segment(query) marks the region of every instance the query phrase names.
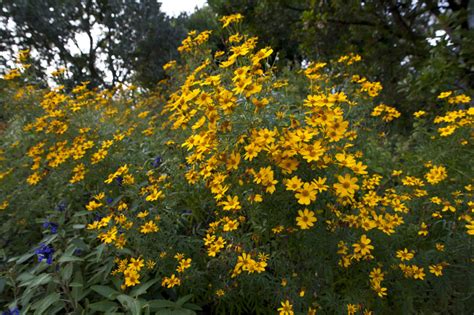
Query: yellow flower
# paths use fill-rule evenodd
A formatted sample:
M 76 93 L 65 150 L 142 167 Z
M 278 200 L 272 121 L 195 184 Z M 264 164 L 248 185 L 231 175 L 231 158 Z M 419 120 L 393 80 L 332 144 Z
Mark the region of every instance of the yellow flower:
M 310 211 L 307 209 L 302 210 L 304 211 L 300 210 L 298 212 L 299 216 L 296 218 L 297 224 L 301 229 L 309 229 L 309 228 L 314 226 L 314 222 L 318 221 L 316 219 L 314 211 Z
M 474 221 L 468 221 L 467 225 L 466 223 L 467 234 L 473 236 L 474 236 Z
M 418 230 L 418 235 L 423 236 L 427 236 L 428 234 L 428 227 L 426 223 L 422 222 L 420 228 L 419 232 Z
M 359 188 L 360 187 L 356 184 L 358 180 L 356 177 L 352 178 L 349 174 L 345 174 L 343 178 L 343 176 L 338 176 L 338 179 L 339 183 L 336 183 L 332 186 L 336 189 L 336 193 L 341 197 L 348 197 L 352 198 L 354 194 Z
M 237 220 L 228 220 L 223 227 L 223 231 L 227 232 L 230 231 L 236 230 L 238 228 L 239 224 Z
M 303 187 L 297 189 L 297 193 L 295 195 L 296 200 L 297 199 L 298 203 L 304 205 L 308 205 L 312 202 L 316 200 L 316 193 L 317 193 L 315 189 L 314 184 L 310 183 L 304 183 Z
M 424 268 L 414 265 L 410 268 L 412 269 L 413 278 L 416 279 L 424 280 L 425 275 L 424 270 Z
M 129 287 L 131 286 L 135 286 L 135 285 L 140 283 L 139 278 L 139 274 L 134 270 L 127 270 L 124 272 L 125 280 L 125 286 Z
M 354 248 L 354 253 L 362 255 L 362 256 L 369 255 L 371 250 L 374 249 L 374 246 L 370 245 L 371 241 L 369 238 L 367 238 L 365 234 L 361 236 L 360 241 L 359 243 L 356 243 L 352 245 Z
M 99 234 L 98 237 L 102 242 L 106 244 L 110 244 L 111 243 L 117 239 L 117 235 L 118 231 L 116 227 L 114 226 L 108 231 L 104 233 Z
M 442 181 L 447 178 L 447 172 L 445 167 L 443 166 L 433 166 L 425 176 L 426 180 L 431 184 L 436 184 Z
M 241 157 L 240 153 L 237 152 L 237 153 L 232 152 L 228 158 L 227 161 L 227 170 L 237 170 L 241 159 Z
M 225 201 L 223 201 L 219 204 L 223 206 L 223 210 L 227 211 L 234 210 L 236 211 L 241 209 L 241 206 L 237 195 L 233 197 L 231 196 L 227 196 L 227 200 Z
M 148 216 L 149 214 L 149 212 L 145 210 L 146 211 L 142 211 L 137 214 L 137 218 L 144 218 Z
M 269 47 L 259 50 L 252 58 L 252 63 L 254 66 L 259 64 L 260 61 L 268 57 L 273 53 L 273 49 L 272 49 Z
M 314 161 L 317 162 L 323 155 L 325 151 L 325 150 L 322 146 L 320 141 L 315 141 L 313 144 L 304 146 L 300 151 L 301 156 L 309 163 Z
M 146 262 L 146 268 L 150 270 L 154 268 L 156 264 L 157 263 L 153 260 L 149 259 Z
M 231 15 L 225 16 L 224 16 L 219 19 L 223 24 L 222 28 L 226 28 L 228 26 L 232 23 L 236 23 L 242 20 L 244 16 L 239 13 Z
M 353 304 L 347 304 L 347 314 L 349 315 L 353 315 L 358 311 L 359 307 L 357 305 Z
M 179 286 L 181 284 L 181 280 L 178 278 L 173 274 L 172 273 L 171 277 L 164 277 L 162 281 L 162 286 L 166 286 L 167 288 L 171 288 L 175 286 Z
M 430 273 L 431 273 L 438 277 L 443 275 L 443 264 L 438 264 L 434 265 L 430 265 L 429 268 Z
M 41 176 L 38 172 L 36 172 L 32 174 L 27 178 L 27 183 L 30 185 L 35 185 L 40 181 L 42 177 Z
M 86 209 L 90 211 L 92 211 L 96 209 L 101 207 L 103 204 L 99 202 L 96 202 L 96 200 L 92 200 L 86 205 Z
M 290 302 L 291 301 L 287 300 L 283 302 L 281 302 L 281 307 L 277 309 L 279 311 L 279 315 L 294 315 L 293 306 Z
M 386 287 L 382 287 L 380 283 L 373 283 L 372 285 L 372 289 L 376 292 L 378 296 L 382 298 L 386 296 L 387 296 L 387 289 Z
M 138 258 L 136 259 L 132 257 L 128 266 L 130 270 L 140 271 L 143 266 L 144 268 L 144 260 L 140 258 Z
M 391 175 L 394 176 L 398 176 L 402 174 L 404 172 L 401 170 L 393 170 Z
M 452 91 L 447 91 L 440 93 L 437 98 L 439 99 L 443 99 L 449 97 L 452 93 Z
M 412 251 L 409 252 L 407 248 L 405 248 L 405 249 L 397 251 L 396 256 L 398 258 L 402 261 L 407 261 L 411 260 L 414 256 L 414 252 Z
M 421 110 L 419 111 L 418 111 L 412 114 L 417 118 L 419 118 L 425 115 L 426 113 L 425 111 Z
M 4 210 L 8 207 L 9 203 L 7 200 L 5 200 L 1 203 L 0 204 L 0 210 Z
M 253 158 L 257 157 L 257 156 L 261 150 L 261 148 L 256 146 L 254 143 L 251 143 L 244 147 L 244 148 L 246 152 L 244 155 L 244 159 L 247 160 L 252 161 L 253 159 Z
M 299 177 L 298 176 L 294 176 L 290 179 L 286 180 L 285 184 L 286 186 L 286 190 L 293 191 L 300 189 L 303 184 L 303 183 Z
M 159 227 L 151 220 L 141 226 L 140 231 L 141 233 L 146 234 L 154 232 L 158 232 L 159 231 Z
M 448 136 L 454 133 L 454 132 L 457 128 L 457 126 L 453 125 L 448 125 L 448 126 L 440 128 L 438 128 L 438 131 L 442 137 Z

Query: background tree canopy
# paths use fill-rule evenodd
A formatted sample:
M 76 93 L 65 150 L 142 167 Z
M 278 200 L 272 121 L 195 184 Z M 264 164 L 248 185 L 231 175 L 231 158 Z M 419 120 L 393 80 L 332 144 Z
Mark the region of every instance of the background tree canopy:
M 384 87 L 383 102 L 397 105 L 403 113 L 411 113 L 422 107 L 427 108 L 435 106 L 430 100 L 439 92 L 448 89 L 471 90 L 474 84 L 473 66 L 474 44 L 474 1 L 462 0 L 439 1 L 351 0 L 316 1 L 312 0 L 245 0 L 241 1 L 209 0 L 208 5 L 188 16 L 183 14 L 175 18 L 166 16 L 160 9 L 160 3 L 156 1 L 108 0 L 65 0 L 30 1 L 4 0 L 1 15 L 2 22 L 8 26 L 0 32 L 2 49 L 33 48 L 38 52 L 34 61 L 38 72 L 44 74 L 48 65 L 62 66 L 68 70 L 62 83 L 71 86 L 83 81 L 90 81 L 92 86 L 113 86 L 116 82 L 132 81 L 144 87 L 151 87 L 165 77 L 161 66 L 169 60 L 177 58 L 176 48 L 187 32 L 193 29 L 211 29 L 218 33 L 217 16 L 241 12 L 245 17 L 243 31 L 259 36 L 261 45 L 272 46 L 278 53 L 278 65 L 299 67 L 304 60 L 319 60 L 326 61 L 351 52 L 362 55 L 364 71 L 373 79 L 381 81 Z M 77 41 L 82 37 L 89 41 L 88 50 L 81 49 Z M 214 46 L 218 47 L 221 43 L 215 41 Z
M 36 60 L 36 65 L 43 74 L 46 67 L 52 65 L 66 67 L 68 75 L 66 84 L 72 86 L 82 81 L 90 81 L 93 86 L 113 86 L 115 83 L 133 79 L 146 87 L 163 78 L 162 64 L 176 57 L 176 48 L 186 33 L 181 18 L 170 18 L 160 11 L 160 3 L 152 1 L 110 0 L 67 0 L 27 1 L 7 0 L 3 2 L 2 17 L 3 23 L 12 26 L 2 31 L 2 49 L 13 49 L 14 43 L 21 48 L 34 48 L 42 60 Z M 80 36 L 87 38 L 89 42 L 87 50 L 83 50 L 78 43 Z

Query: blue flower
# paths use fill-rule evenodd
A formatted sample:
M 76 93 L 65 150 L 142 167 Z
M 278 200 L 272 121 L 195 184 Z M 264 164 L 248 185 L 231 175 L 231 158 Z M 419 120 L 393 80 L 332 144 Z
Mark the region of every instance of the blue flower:
M 115 179 L 119 186 L 122 186 L 123 181 L 123 177 L 121 176 L 119 176 L 116 178 Z
M 63 201 L 61 201 L 61 203 L 60 201 L 56 207 L 56 210 L 61 212 L 65 210 L 67 206 L 67 204 Z
M 113 202 L 113 198 L 110 197 L 106 198 L 106 200 L 107 204 L 111 204 Z
M 162 163 L 163 161 L 161 157 L 159 156 L 155 158 L 152 163 L 152 166 L 155 168 L 159 167 Z
M 5 311 L 2 312 L 2 315 L 19 315 L 20 313 L 19 309 L 16 307 L 10 310 L 11 309 L 9 309 Z
M 43 262 L 41 261 L 46 260 L 46 263 L 51 266 L 54 252 L 54 248 L 50 245 L 47 245 L 41 242 L 40 247 L 35 250 L 35 254 L 37 254 L 38 258 L 38 262 Z
M 57 233 L 58 225 L 56 223 L 48 222 L 50 221 L 45 221 L 43 225 L 43 226 L 46 230 L 48 228 L 52 229 L 50 230 L 52 234 L 56 234 Z

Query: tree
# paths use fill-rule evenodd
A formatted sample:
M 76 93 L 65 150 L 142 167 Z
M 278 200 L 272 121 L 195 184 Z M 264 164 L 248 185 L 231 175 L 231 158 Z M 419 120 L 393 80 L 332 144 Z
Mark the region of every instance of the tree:
M 1 18 L 4 25 L 9 25 L 8 29 L 2 31 L 0 35 L 5 48 L 12 50 L 16 47 L 30 48 L 36 52 L 33 56 L 41 60 L 41 68 L 44 73 L 49 66 L 64 67 L 67 71 L 66 85 L 71 86 L 83 81 L 90 81 L 91 86 L 102 86 L 109 87 L 119 82 L 134 80 L 145 86 L 151 86 L 165 76 L 161 66 L 176 56 L 176 49 L 186 33 L 179 19 L 170 18 L 160 11 L 160 3 L 156 1 L 108 0 L 47 0 L 43 1 L 23 0 L 4 0 Z M 81 40 L 88 45 L 80 45 Z

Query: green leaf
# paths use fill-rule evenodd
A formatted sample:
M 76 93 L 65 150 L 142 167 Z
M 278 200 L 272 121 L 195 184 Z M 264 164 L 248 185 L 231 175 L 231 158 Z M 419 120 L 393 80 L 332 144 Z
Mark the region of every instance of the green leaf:
M 73 216 L 76 217 L 86 216 L 90 214 L 91 213 L 87 210 L 83 210 L 85 211 L 79 211 L 75 212 Z
M 150 302 L 149 300 L 145 306 L 145 307 L 147 306 L 153 311 L 160 309 L 167 308 L 172 308 L 176 307 L 176 303 L 172 301 L 166 300 L 151 300 Z
M 46 284 L 50 282 L 52 278 L 50 274 L 42 273 L 28 281 L 22 283 L 18 286 L 26 286 L 35 287 Z
M 83 250 L 88 250 L 89 248 L 89 247 L 83 240 L 79 238 L 74 238 L 76 239 L 71 240 L 71 242 L 75 247 L 80 249 Z
M 193 315 L 197 314 L 193 311 L 187 309 L 179 308 L 177 309 L 165 309 L 158 312 L 157 313 L 157 314 L 162 315 Z
M 44 298 L 37 302 L 32 306 L 32 309 L 36 310 L 34 314 L 45 314 L 46 310 L 55 303 L 59 301 L 60 299 L 60 294 L 56 292 L 50 294 Z
M 69 282 L 69 281 L 71 277 L 73 272 L 73 267 L 74 267 L 72 263 L 68 263 L 70 264 L 66 264 L 66 266 L 62 268 L 61 269 L 60 274 L 63 280 Z
M 6 281 L 4 278 L 0 278 L 0 294 L 2 293 L 5 287 Z
M 160 280 L 158 279 L 154 279 L 134 288 L 130 291 L 130 296 L 136 297 L 140 295 L 145 294 L 149 288 L 157 282 Z
M 91 287 L 92 290 L 107 298 L 112 300 L 116 298 L 121 293 L 114 289 L 107 286 L 95 285 Z
M 16 264 L 21 264 L 25 262 L 35 255 L 34 253 L 29 253 L 25 254 L 17 258 L 19 259 L 16 260 Z M 8 261 L 10 262 L 14 260 L 16 259 L 14 258 L 13 258 Z
M 111 312 L 115 311 L 118 306 L 118 304 L 114 302 L 105 300 L 100 302 L 90 304 L 89 307 L 91 310 L 103 312 Z
M 122 294 L 122 295 L 117 296 L 117 300 L 119 300 L 121 304 L 125 307 L 130 311 L 131 311 L 132 315 L 140 315 L 141 313 L 141 306 L 139 301 L 127 295 Z
M 72 282 L 68 285 L 71 287 L 83 287 L 83 284 L 75 281 Z
M 32 279 L 36 276 L 29 272 L 23 272 L 17 277 L 17 281 L 22 282 L 26 282 L 31 280 Z
M 106 247 L 105 248 L 105 244 L 103 244 L 99 245 L 96 249 L 97 254 L 96 261 L 97 263 L 101 261 L 100 260 L 104 251 Z
M 63 254 L 65 255 L 62 255 L 58 261 L 59 261 L 59 263 L 71 262 L 78 261 L 83 261 L 84 259 L 82 258 L 69 255 Z
M 180 307 L 189 300 L 193 297 L 193 294 L 188 294 L 190 295 L 187 295 L 178 299 L 176 302 L 176 304 L 180 306 Z
M 191 303 L 184 303 L 182 307 L 186 309 L 197 311 L 201 311 L 202 309 L 201 307 L 195 304 Z
M 84 281 L 83 277 L 82 272 L 81 270 L 77 270 L 75 273 L 73 281 L 70 285 L 71 289 L 72 287 L 71 294 L 72 296 L 76 302 L 78 302 L 88 295 L 88 294 L 91 290 L 92 289 L 87 289 L 84 294 L 83 286 L 84 288 Z

